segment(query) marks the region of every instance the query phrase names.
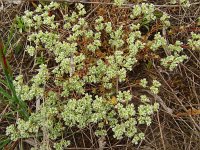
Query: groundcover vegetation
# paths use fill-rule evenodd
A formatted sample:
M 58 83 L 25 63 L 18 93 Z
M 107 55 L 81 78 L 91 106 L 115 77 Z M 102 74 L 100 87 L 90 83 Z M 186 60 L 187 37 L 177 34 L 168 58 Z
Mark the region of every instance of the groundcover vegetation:
M 16 2 L 2 2 L 1 13 L 1 22 L 0 59 L 1 63 L 0 84 L 1 103 L 0 126 L 0 149 L 7 149 L 55 150 L 70 149 L 141 149 L 145 150 L 162 149 L 199 149 L 200 123 L 200 81 L 200 20 L 199 13 L 200 3 L 196 1 L 183 0 L 159 1 L 127 1 L 123 0 L 87 1 L 66 1 L 54 2 L 42 1 Z

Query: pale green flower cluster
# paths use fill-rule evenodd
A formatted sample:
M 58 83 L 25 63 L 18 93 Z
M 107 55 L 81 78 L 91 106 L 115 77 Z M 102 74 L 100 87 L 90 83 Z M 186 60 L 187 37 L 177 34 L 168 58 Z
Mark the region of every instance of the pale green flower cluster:
M 158 34 L 155 34 L 153 43 L 150 48 L 151 50 L 155 51 L 159 49 L 159 48 L 167 45 L 167 42 L 165 38 L 161 36 L 160 32 L 156 33 Z
M 185 7 L 190 7 L 190 5 L 191 5 L 189 0 L 180 0 L 180 4 L 184 6 Z
M 140 80 L 140 85 L 144 88 L 146 88 L 148 83 L 146 78 Z
M 57 150 L 62 150 L 69 146 L 70 145 L 70 141 L 67 141 L 62 139 L 60 142 L 54 143 L 54 146 L 53 147 Z
M 140 31 L 134 31 L 130 33 L 128 39 L 126 40 L 128 44 L 128 51 L 129 49 L 128 55 L 124 56 L 124 52 L 120 50 L 124 44 L 125 42 L 122 38 L 123 32 L 123 28 L 121 25 L 116 31 L 112 32 L 112 27 L 110 22 L 106 23 L 105 22 L 106 29 L 105 27 L 106 32 L 110 35 L 111 39 L 110 38 L 109 43 L 113 49 L 115 49 L 114 55 L 106 56 L 107 61 L 111 65 L 107 65 L 104 61 L 100 60 L 97 60 L 96 65 L 89 68 L 88 74 L 84 78 L 85 82 L 91 82 L 96 83 L 103 82 L 104 87 L 108 89 L 111 89 L 113 85 L 109 83 L 111 79 L 116 78 L 118 78 L 119 82 L 121 82 L 125 80 L 127 71 L 131 71 L 133 66 L 137 61 L 135 56 L 140 49 L 144 48 L 144 44 L 140 41 L 136 39 L 142 38 L 141 37 L 141 35 Z
M 145 45 L 146 44 L 141 42 L 141 33 L 142 32 L 138 31 L 140 27 L 140 24 L 131 24 L 130 28 L 131 30 L 131 32 L 130 32 L 128 37 L 126 41 L 128 44 L 129 54 L 130 55 L 126 56 L 126 60 L 128 60 L 126 64 L 125 65 L 127 69 L 131 71 L 132 69 L 132 67 L 131 66 L 135 64 L 136 62 L 137 64 L 137 61 L 136 56 L 139 51 L 144 48 Z
M 166 13 L 163 13 L 162 17 L 160 19 L 161 23 L 166 27 L 170 27 L 170 25 L 171 25 L 169 20 L 170 16 Z
M 133 140 L 131 141 L 135 144 L 138 144 L 138 141 L 140 141 L 144 139 L 145 137 L 144 133 L 139 133 L 138 135 L 134 136 Z
M 138 108 L 139 115 L 138 118 L 139 124 L 146 124 L 148 127 L 151 123 L 151 119 L 150 115 L 152 115 L 154 113 L 153 108 L 153 106 L 151 105 L 140 105 Z
M 154 14 L 155 8 L 153 4 L 143 3 L 141 5 L 139 4 L 133 6 L 133 8 L 132 13 L 130 17 L 133 19 L 135 19 L 141 16 L 141 15 L 143 16 L 143 20 L 147 21 L 148 22 L 152 21 L 156 19 L 156 16 Z
M 58 86 L 62 86 L 63 88 L 63 90 L 61 94 L 64 98 L 65 97 L 69 96 L 70 93 L 74 91 L 76 91 L 76 93 L 81 94 L 83 94 L 85 91 L 83 87 L 85 84 L 84 80 L 81 80 L 78 76 L 74 76 L 70 78 L 69 79 L 69 80 L 64 81 L 60 80 L 62 81 L 58 80 L 55 80 L 56 85 Z
M 141 86 L 144 88 L 149 88 L 152 93 L 154 94 L 158 94 L 159 92 L 159 88 L 161 85 L 161 83 L 159 81 L 155 80 L 153 80 L 152 85 L 150 87 L 147 85 L 148 83 L 146 79 L 147 78 L 143 78 L 142 80 L 141 78 L 139 85 L 140 83 L 140 87 Z M 145 95 L 141 95 L 141 101 L 144 102 L 148 102 L 149 100 Z
M 162 59 L 161 62 L 161 63 L 164 67 L 169 68 L 170 71 L 173 71 L 174 69 L 175 68 L 181 63 L 188 58 L 186 55 L 184 55 L 180 56 L 176 54 L 177 55 L 173 55 L 167 56 L 167 57 Z
M 120 6 L 121 6 L 127 1 L 125 0 L 114 0 L 115 5 Z
M 117 50 L 123 46 L 124 42 L 122 38 L 124 37 L 122 37 L 123 33 L 123 26 L 121 26 L 115 31 L 110 33 L 110 38 L 112 39 L 109 40 L 109 44 Z
M 172 55 L 167 56 L 166 58 L 162 58 L 161 61 L 161 65 L 162 65 L 167 68 L 169 68 L 170 71 L 172 71 L 181 63 L 188 58 L 186 55 L 182 55 L 180 54 L 183 50 L 183 48 L 181 46 L 183 43 L 179 41 L 176 41 L 174 45 L 170 44 L 167 46 L 167 50 L 169 50 L 171 54 Z
M 150 102 L 150 98 L 146 95 L 141 95 L 140 97 L 141 101 L 143 104 L 138 107 L 138 123 L 141 124 L 146 124 L 148 126 L 151 124 L 152 120 L 150 116 L 156 111 L 159 109 L 159 104 L 157 103 L 152 104 L 154 105 L 149 104 Z M 158 94 L 159 90 L 159 88 L 161 85 L 159 81 L 155 80 L 153 80 L 153 82 L 151 86 L 147 86 L 148 83 L 145 78 L 141 80 L 140 81 L 140 85 L 145 88 L 149 88 L 152 93 L 154 94 Z
M 45 48 L 49 48 L 49 50 L 54 50 L 52 47 L 56 44 L 61 44 L 56 42 L 59 38 L 60 37 L 56 34 L 49 32 L 48 31 L 44 32 L 40 30 L 39 32 L 32 33 L 32 34 L 28 36 L 28 41 L 31 43 L 35 44 L 35 47 L 31 46 L 33 45 L 28 45 L 26 51 L 30 54 L 28 55 L 32 56 L 36 55 L 36 52 L 40 50 L 42 50 L 42 46 L 40 45 L 45 44 Z M 57 49 L 59 48 L 55 49 L 55 52 L 57 54 L 59 53 L 59 49 Z
M 181 46 L 183 43 L 179 41 L 176 41 L 174 45 L 170 44 L 168 46 L 168 50 L 169 50 L 174 53 L 177 54 L 181 52 L 182 50 L 183 52 L 183 48 Z
M 165 50 L 166 51 L 170 52 L 170 55 L 166 56 L 168 57 L 162 58 L 161 59 L 161 65 L 162 65 L 167 68 L 169 68 L 170 71 L 172 71 L 181 63 L 188 58 L 186 55 L 181 55 L 181 53 L 183 50 L 183 48 L 181 46 L 183 43 L 179 41 L 176 41 L 174 45 L 172 44 L 167 44 L 167 42 L 165 38 L 161 36 L 160 32 L 158 32 L 154 37 L 153 43 L 151 45 L 150 49 L 154 51 L 155 51 L 161 48 Z
M 145 95 L 142 95 L 140 96 L 141 102 L 146 103 L 146 102 L 150 102 L 149 98 Z
M 107 65 L 103 60 L 99 60 L 97 61 L 95 66 L 90 67 L 88 73 L 87 72 L 87 76 L 84 77 L 84 81 L 86 82 L 90 82 L 95 83 L 103 82 L 104 87 L 108 89 L 110 89 L 114 86 L 109 82 L 114 78 L 115 78 L 121 82 L 125 80 L 126 78 L 127 69 L 128 70 L 132 70 L 132 66 L 137 62 L 135 57 L 134 56 L 136 55 L 137 51 L 133 53 L 132 54 L 130 50 L 130 54 L 126 56 L 124 56 L 123 51 L 120 51 L 116 50 L 114 54 L 106 57 L 107 60 L 110 65 Z M 137 50 L 139 46 L 135 45 L 135 49 Z M 132 59 L 133 58 L 135 59 Z
M 95 53 L 96 49 L 97 51 L 101 45 L 101 32 L 104 28 L 104 24 L 103 22 L 104 20 L 102 16 L 99 16 L 95 21 L 95 26 L 96 32 L 92 32 L 94 31 L 89 29 L 85 32 L 85 36 L 89 39 L 92 39 L 92 42 L 91 43 L 87 45 L 87 49 L 92 52 Z
M 190 1 L 188 0 L 170 0 L 170 3 L 173 4 L 177 4 L 178 3 L 184 6 L 185 7 L 190 7 Z
M 9 126 L 6 131 L 7 136 L 8 135 L 11 135 L 11 140 L 16 140 L 19 138 L 26 138 L 34 136 L 39 134 L 40 130 L 44 130 L 48 131 L 48 134 L 49 138 L 53 140 L 61 136 L 61 134 L 64 128 L 62 124 L 62 123 L 59 122 L 55 120 L 55 118 L 58 114 L 58 107 L 56 107 L 56 102 L 57 104 L 58 99 L 57 95 L 53 92 L 49 92 L 47 97 L 43 103 L 43 104 L 39 106 L 38 111 L 37 111 L 34 113 L 32 113 L 27 122 L 19 118 L 16 123 L 16 127 L 13 125 Z
M 77 99 L 72 99 L 68 100 L 67 105 L 64 106 L 64 110 L 61 114 L 64 121 L 65 121 L 65 125 L 72 127 L 73 126 L 78 126 L 80 128 L 86 127 L 90 122 L 90 120 L 92 113 L 91 102 L 92 104 L 92 96 L 90 95 L 85 95 L 82 99 L 76 100 Z
M 106 24 L 105 22 L 105 31 L 110 34 L 111 34 L 112 30 L 112 26 L 111 22 L 107 22 Z
M 114 137 L 118 139 L 122 139 L 124 135 L 129 137 L 130 138 L 134 137 L 133 138 L 134 143 L 138 142 L 134 136 L 138 136 L 138 131 L 136 126 L 138 123 L 141 124 L 145 124 L 145 123 L 140 121 L 142 116 L 143 121 L 144 120 L 149 120 L 145 122 L 147 123 L 152 122 L 151 121 L 150 115 L 154 114 L 152 113 L 158 110 L 158 106 L 155 102 L 154 105 L 148 104 L 147 102 L 140 106 L 142 107 L 146 107 L 142 109 L 138 108 L 138 113 L 141 114 L 141 118 L 135 119 L 136 111 L 134 105 L 130 103 L 132 96 L 130 92 L 131 91 L 122 91 L 124 92 L 119 91 L 119 93 L 117 96 L 117 101 L 116 105 L 111 103 L 107 100 L 102 97 L 96 96 L 95 99 L 92 99 L 92 96 L 87 94 L 81 99 L 75 100 L 77 99 L 70 99 L 67 104 L 68 105 L 64 105 L 64 109 L 62 113 L 61 112 L 62 117 L 65 122 L 65 125 L 72 127 L 73 126 L 78 126 L 79 128 L 83 128 L 90 124 L 91 123 L 98 123 L 99 128 L 96 132 L 97 135 L 105 135 L 106 131 L 104 130 L 104 126 L 110 125 L 114 133 Z M 142 138 L 137 139 L 141 141 L 144 137 Z M 120 119 L 117 118 L 120 117 Z M 106 123 L 103 122 L 105 121 Z
M 27 53 L 28 52 L 30 56 L 34 56 L 36 50 L 35 47 L 31 46 L 28 45 L 26 48 Z
M 54 10 L 58 8 L 59 6 L 59 4 L 57 3 L 51 2 L 50 5 L 43 6 L 45 7 L 43 9 L 41 4 L 40 3 L 35 11 L 31 11 L 27 10 L 26 9 L 25 14 L 22 18 L 22 19 L 26 25 L 30 29 L 31 27 L 35 27 L 33 28 L 37 29 L 42 25 L 47 25 L 51 28 L 54 29 L 58 28 L 59 24 L 54 22 L 55 16 L 56 15 L 49 16 L 49 12 L 50 10 Z M 40 13 L 42 14 L 39 14 Z
M 70 17 L 68 14 L 64 15 L 64 19 L 65 23 L 63 27 L 65 29 L 71 29 L 72 27 L 75 29 L 73 29 L 74 31 L 78 29 L 80 26 L 81 25 L 83 25 L 83 21 L 81 17 L 83 17 L 86 13 L 86 12 L 83 5 L 79 3 L 76 5 L 76 9 L 78 10 L 78 13 L 74 11 L 71 15 Z M 74 22 L 75 24 L 80 17 L 81 22 L 80 20 L 80 24 L 74 27 L 73 27 Z
M 37 74 L 30 80 L 31 84 L 31 86 L 29 86 L 26 84 L 24 84 L 23 77 L 22 75 L 19 75 L 14 82 L 13 81 L 16 91 L 17 95 L 24 101 L 28 100 L 32 100 L 34 97 L 38 98 L 42 98 L 44 96 L 45 88 L 44 88 L 47 81 L 49 77 L 49 73 L 47 67 L 48 66 L 43 64 L 39 66 L 40 68 L 38 70 L 38 74 Z
M 159 88 L 161 85 L 161 83 L 159 81 L 155 80 L 153 80 L 153 83 L 151 87 L 150 88 L 151 92 L 154 94 L 158 94 L 159 90 Z
M 191 50 L 200 50 L 200 34 L 196 34 L 192 32 L 191 35 L 191 39 L 188 40 L 188 42 L 189 46 L 193 49 Z
M 127 103 L 131 101 L 132 97 L 132 96 L 129 90 L 127 91 L 122 91 L 124 92 L 119 91 L 117 97 L 117 101 L 123 103 Z

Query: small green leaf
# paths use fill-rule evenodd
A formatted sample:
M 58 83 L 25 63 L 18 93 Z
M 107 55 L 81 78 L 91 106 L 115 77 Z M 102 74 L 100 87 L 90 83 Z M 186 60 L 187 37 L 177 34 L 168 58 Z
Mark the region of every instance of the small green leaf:
M 9 99 L 12 99 L 12 97 L 8 92 L 1 88 L 0 89 L 0 94 L 5 97 Z
M 2 149 L 8 144 L 10 144 L 8 143 L 12 141 L 8 138 L 7 138 L 3 140 L 1 138 L 0 145 L 0 149 Z

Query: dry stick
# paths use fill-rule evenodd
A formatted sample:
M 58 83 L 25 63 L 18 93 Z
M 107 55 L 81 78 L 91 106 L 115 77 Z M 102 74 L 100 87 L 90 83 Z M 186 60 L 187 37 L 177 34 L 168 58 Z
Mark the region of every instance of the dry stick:
M 74 58 L 73 54 L 71 54 L 70 59 L 70 77 L 72 77 L 73 73 L 74 75 L 75 69 Z
M 86 147 L 85 140 L 84 141 L 83 130 L 81 133 L 82 138 L 83 146 Z
M 190 51 L 192 50 L 188 50 L 193 57 L 194 57 L 197 62 L 198 65 L 200 65 L 200 63 L 199 58 L 198 58 L 193 54 L 194 53 Z
M 90 141 L 92 145 L 94 142 L 93 137 L 91 124 L 90 126 L 90 123 L 88 128 L 90 133 Z
M 56 2 L 63 2 L 76 3 L 80 3 L 91 4 L 95 4 L 110 5 L 116 5 L 115 3 L 109 2 L 91 2 L 88 0 L 56 0 Z M 176 7 L 180 7 L 183 5 L 169 5 L 165 4 L 163 5 L 153 5 L 156 7 L 166 7 L 164 8 L 168 7 L 172 8 Z M 122 4 L 122 6 L 128 7 L 132 7 L 137 4 L 128 3 L 130 4 Z M 199 5 L 200 3 L 200 2 L 194 2 L 196 3 L 191 3 L 190 6 L 195 5 Z M 21 2 L 25 1 L 25 2 L 29 1 L 33 2 L 31 1 L 40 1 L 38 0 L 21 0 Z M 52 0 L 43 0 L 46 1 L 52 2 Z M 3 2 L 6 1 L 5 2 L 8 0 L 2 0 Z
M 106 144 L 105 140 L 105 136 L 101 136 L 98 140 L 99 148 L 98 150 L 104 150 Z
M 173 114 L 173 110 L 171 108 L 167 107 L 167 106 L 163 100 L 162 100 L 160 96 L 154 94 L 148 90 L 142 90 L 153 96 L 155 100 L 159 102 L 159 103 L 167 113 L 173 116 L 176 116 Z
M 192 90 L 197 100 L 199 99 L 200 101 L 200 95 L 198 95 L 196 90 L 197 88 L 195 86 L 196 82 L 194 80 L 194 76 L 192 76 L 193 80 L 191 81 L 193 82 L 192 86 Z M 198 83 L 197 85 L 200 87 L 200 85 Z M 200 104 L 197 104 L 197 106 L 200 106 Z M 188 76 L 188 78 L 189 78 L 189 77 Z
M 112 145 L 110 141 L 110 139 L 108 135 L 109 134 L 106 135 L 107 139 L 107 143 L 110 150 L 113 150 Z M 108 130 L 109 130 L 109 129 L 108 128 Z
M 89 13 L 88 14 L 85 18 L 89 18 L 90 15 L 97 10 L 100 5 L 100 4 L 97 6 Z
M 200 79 L 200 76 L 195 73 L 189 69 L 183 64 L 180 65 L 185 68 L 187 70 L 193 74 L 198 78 Z
M 75 137 L 74 138 L 74 133 L 72 136 L 74 143 L 76 147 L 77 148 L 78 148 Z M 71 132 L 73 132 L 73 131 L 70 127 Z
M 169 43 L 167 37 L 167 30 L 166 32 L 167 28 L 165 27 L 163 27 L 162 30 L 163 36 L 166 41 L 167 44 L 164 46 L 163 47 L 164 50 L 167 56 L 171 55 L 171 53 L 169 49 L 168 48 Z
M 67 150 L 94 150 L 94 148 L 88 148 L 76 147 L 72 147 L 70 148 L 64 148 Z
M 36 101 L 36 112 L 38 112 L 39 111 L 41 102 L 40 103 L 40 98 L 37 98 Z
M 78 3 L 92 4 L 96 4 L 111 5 L 116 5 L 115 3 L 111 2 L 91 2 L 88 0 L 56 0 L 56 2 L 63 2 Z M 183 5 L 169 5 L 166 4 L 162 5 L 155 5 L 153 6 L 160 7 L 173 7 L 171 8 L 176 7 L 180 7 Z M 122 6 L 132 7 L 137 4 L 135 4 L 129 3 L 131 4 L 122 4 Z M 190 6 L 193 5 L 199 5 L 200 3 L 200 2 L 194 2 L 196 3 L 191 3 Z M 20 0 L 23 1 L 27 1 L 25 2 L 30 1 L 40 1 L 38 0 Z M 52 2 L 52 0 L 45 0 L 43 1 L 48 1 Z M 4 0 L 2 1 L 6 1 L 8 0 Z
M 166 81 L 160 73 L 161 72 L 157 71 L 160 76 L 165 83 L 169 88 L 173 94 L 176 99 L 183 108 L 186 113 L 187 111 L 187 110 L 181 101 L 174 92 L 174 91 L 171 87 Z M 195 127 L 199 130 L 197 131 L 200 131 L 200 127 L 195 121 L 192 117 L 193 116 L 189 115 L 190 120 L 194 123 Z M 154 64 L 153 63 L 154 67 L 155 68 L 156 68 Z M 200 136 L 200 135 L 197 134 L 197 136 Z
M 159 117 L 159 113 L 158 115 L 159 112 L 157 112 L 157 117 L 159 125 L 160 134 L 162 143 L 163 145 L 163 149 L 166 150 L 166 148 L 164 140 L 162 131 Z
M 42 128 L 43 134 L 43 139 L 42 143 L 46 145 L 47 150 L 50 149 L 50 145 L 49 132 L 47 128 L 45 127 Z
M 1 117 L 0 118 L 0 122 L 1 122 L 3 117 L 2 117 L 5 113 L 9 105 L 7 105 L 3 111 L 2 111 L 0 115 Z
M 199 76 L 195 74 L 191 71 L 190 71 L 191 70 L 186 67 L 185 66 L 186 65 L 182 65 L 185 67 L 183 68 L 184 70 L 184 72 L 186 76 L 188 81 L 190 80 L 193 84 L 194 85 L 198 85 L 196 86 L 200 87 L 200 83 L 199 85 L 196 81 L 195 83 L 194 76 L 196 76 L 194 75 Z M 185 71 L 188 70 L 193 74 L 192 75 L 191 79 L 190 77 L 189 77 L 187 72 Z M 197 66 L 197 68 L 198 68 L 198 67 Z M 198 78 L 199 78 L 200 77 L 198 77 Z M 197 99 L 198 99 L 198 98 L 197 97 Z
M 30 138 L 23 141 L 25 142 L 32 146 L 36 148 L 37 147 L 36 144 L 37 146 L 36 140 L 34 140 Z
M 3 11 L 4 10 L 4 6 L 2 0 L 0 1 L 1 3 L 0 11 Z
M 165 13 L 171 17 L 169 18 L 172 18 L 176 20 L 182 22 L 180 23 L 184 23 L 189 26 L 190 26 L 190 23 L 185 22 L 180 20 L 173 16 L 164 11 L 162 11 L 159 7 L 155 9 L 163 13 Z

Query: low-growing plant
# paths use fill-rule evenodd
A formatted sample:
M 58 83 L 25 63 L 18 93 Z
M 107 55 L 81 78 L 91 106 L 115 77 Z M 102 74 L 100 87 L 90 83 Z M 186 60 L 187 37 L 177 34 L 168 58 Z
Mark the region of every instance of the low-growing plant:
M 159 105 L 154 99 L 147 94 L 140 94 L 139 101 L 133 97 L 132 91 L 129 88 L 121 89 L 127 85 L 128 75 L 140 61 L 138 61 L 139 55 L 141 60 L 146 58 L 140 53 L 146 50 L 149 55 L 160 55 L 161 59 L 155 63 L 160 64 L 171 71 L 174 69 L 188 57 L 183 54 L 182 42 L 178 41 L 174 43 L 169 44 L 165 38 L 160 32 L 156 32 L 153 39 L 146 38 L 141 31 L 143 21 L 153 24 L 155 20 L 160 21 L 162 29 L 170 26 L 169 17 L 165 12 L 159 19 L 155 14 L 155 8 L 153 4 L 142 3 L 134 6 L 130 15 L 130 24 L 127 26 L 120 24 L 114 24 L 108 21 L 102 16 L 97 17 L 93 23 L 86 20 L 86 11 L 83 4 L 77 3 L 74 11 L 62 15 L 62 19 L 58 21 L 57 16 L 54 12 L 60 8 L 59 4 L 53 2 L 44 6 L 40 5 L 33 11 L 26 10 L 24 16 L 20 17 L 25 27 L 23 30 L 28 34 L 28 44 L 25 51 L 34 59 L 40 58 L 42 53 L 43 59 L 38 65 L 35 65 L 38 73 L 32 77 L 29 81 L 25 81 L 22 73 L 15 78 L 14 85 L 17 96 L 26 103 L 30 102 L 35 104 L 35 109 L 33 108 L 28 120 L 18 118 L 16 123 L 7 127 L 6 134 L 10 136 L 14 141 L 20 138 L 38 138 L 43 144 L 37 145 L 32 149 L 49 149 L 53 147 L 58 150 L 66 148 L 70 143 L 67 139 L 63 138 L 66 134 L 67 127 L 77 127 L 81 129 L 86 127 L 92 124 L 96 125 L 95 132 L 97 137 L 106 136 L 109 128 L 112 129 L 114 138 L 119 139 L 126 137 L 130 138 L 135 145 L 145 138 L 144 131 L 140 130 L 139 125 L 150 125 L 152 121 L 152 116 L 154 112 L 158 111 Z M 138 85 L 141 89 L 149 91 L 155 95 L 159 93 L 160 82 L 155 79 L 151 81 L 143 78 Z M 188 41 L 189 45 L 194 49 L 199 49 L 199 35 L 192 34 L 192 39 Z M 53 140 L 53 146 L 48 143 Z

